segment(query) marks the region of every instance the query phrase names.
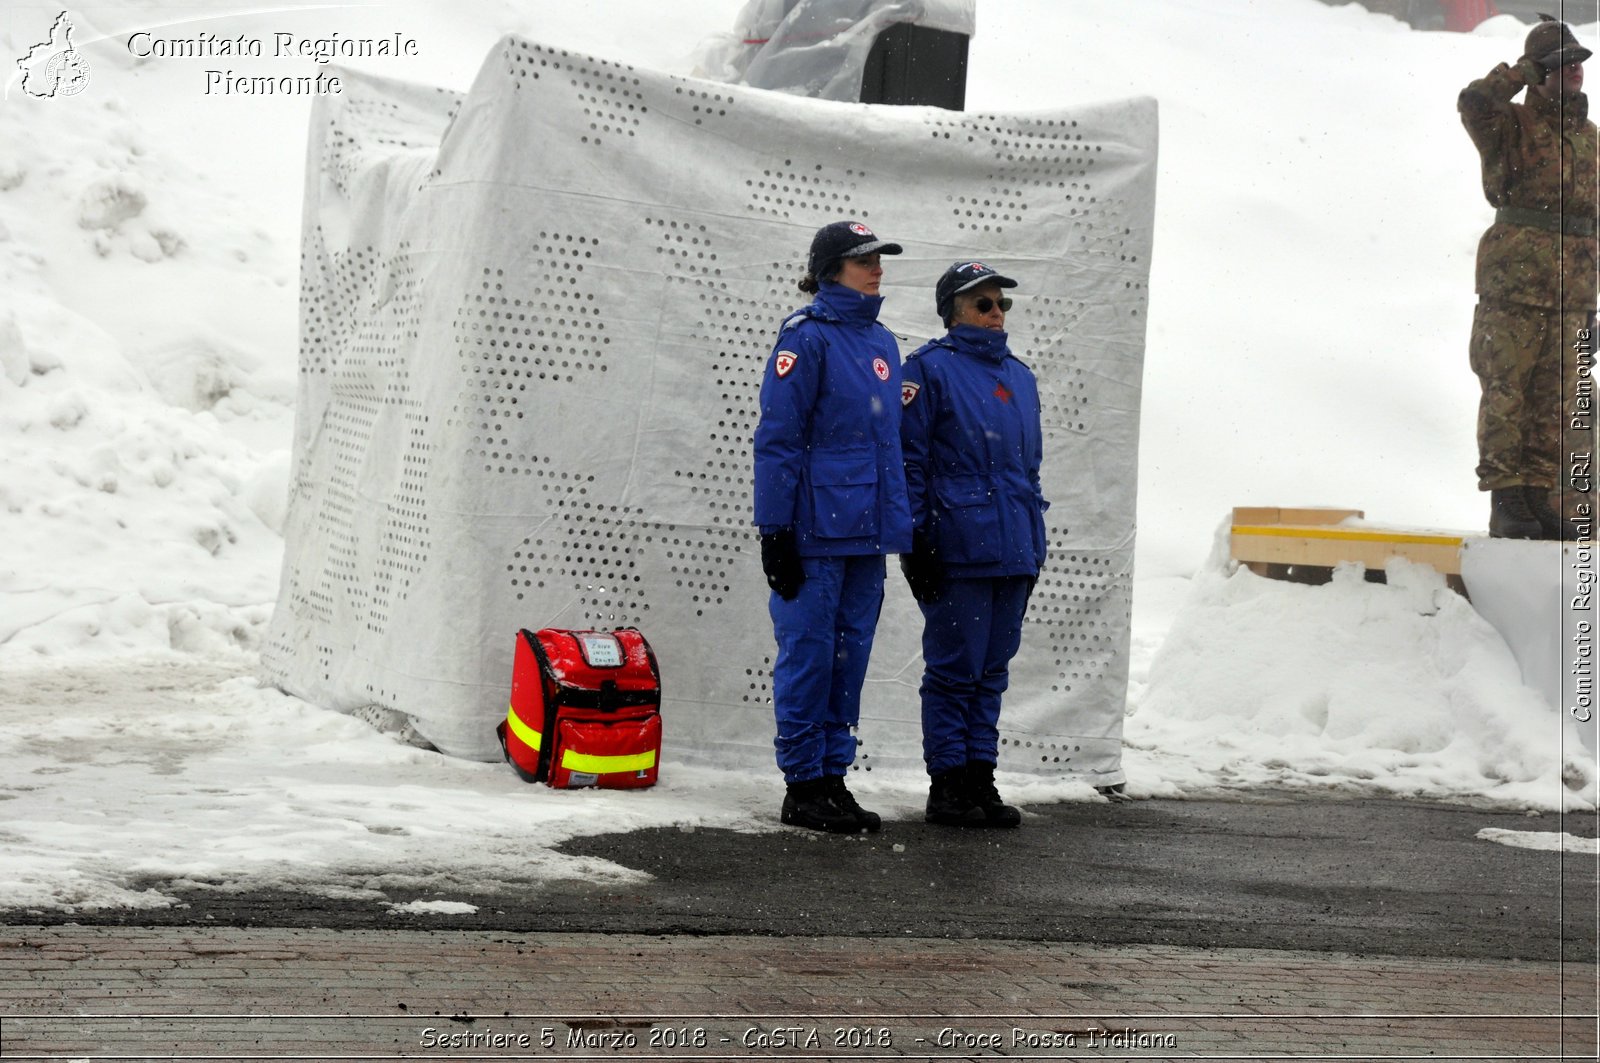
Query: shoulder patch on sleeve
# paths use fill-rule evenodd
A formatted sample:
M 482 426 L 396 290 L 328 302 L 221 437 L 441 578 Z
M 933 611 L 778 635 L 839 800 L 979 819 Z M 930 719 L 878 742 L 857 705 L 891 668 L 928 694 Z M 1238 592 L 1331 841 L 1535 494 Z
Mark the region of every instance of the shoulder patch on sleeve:
M 917 396 L 922 386 L 914 381 L 903 381 L 901 390 L 902 406 L 909 406 Z
M 774 357 L 774 367 L 776 375 L 780 378 L 784 377 L 793 369 L 798 357 L 793 353 L 785 350 L 777 352 Z

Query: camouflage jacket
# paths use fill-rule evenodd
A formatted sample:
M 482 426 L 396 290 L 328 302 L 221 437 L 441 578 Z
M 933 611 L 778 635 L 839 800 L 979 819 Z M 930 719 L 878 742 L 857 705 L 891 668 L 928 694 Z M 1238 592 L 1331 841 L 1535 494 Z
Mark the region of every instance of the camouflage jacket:
M 1493 207 L 1595 219 L 1600 197 L 1597 193 L 1597 128 L 1587 117 L 1587 97 L 1580 93 L 1561 104 L 1529 90 L 1524 104 L 1510 101 L 1524 86 L 1523 74 L 1502 63 L 1485 77 L 1471 82 L 1459 95 L 1458 108 L 1463 124 L 1481 156 L 1483 191 Z M 1587 236 L 1530 225 L 1496 220 L 1482 235 L 1477 254 L 1476 291 L 1482 297 L 1539 306 L 1589 310 L 1596 306 L 1597 241 L 1592 228 Z

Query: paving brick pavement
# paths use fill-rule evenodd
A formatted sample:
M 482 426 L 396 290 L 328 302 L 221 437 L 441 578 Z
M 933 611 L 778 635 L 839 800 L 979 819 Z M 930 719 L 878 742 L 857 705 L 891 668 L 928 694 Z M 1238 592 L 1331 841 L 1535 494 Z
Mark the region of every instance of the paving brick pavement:
M 0 927 L 0 1060 L 255 1059 L 856 1059 L 891 1058 L 1388 1059 L 1593 1059 L 1596 1055 L 1596 968 L 1587 964 L 1399 957 L 1253 949 L 900 938 L 604 935 L 445 931 L 68 927 Z

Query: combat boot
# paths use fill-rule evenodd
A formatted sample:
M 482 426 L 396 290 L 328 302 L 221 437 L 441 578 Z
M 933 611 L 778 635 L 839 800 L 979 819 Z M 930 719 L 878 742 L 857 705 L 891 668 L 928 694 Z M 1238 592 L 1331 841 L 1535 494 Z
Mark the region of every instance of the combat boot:
M 1552 502 L 1552 489 L 1527 485 L 1522 488 L 1528 508 L 1540 525 L 1542 533 L 1538 538 L 1558 540 L 1562 538 L 1562 519 Z
M 968 796 L 983 815 L 986 825 L 993 827 L 1012 828 L 1019 826 L 1022 818 L 1019 809 L 1003 803 L 994 781 L 995 764 L 981 761 L 969 761 L 966 766 L 966 783 Z
M 959 826 L 986 826 L 985 814 L 971 798 L 966 783 L 966 767 L 962 766 L 932 775 L 924 820 L 929 823 Z
M 844 776 L 825 776 L 828 795 L 836 807 L 855 818 L 858 828 L 874 833 L 881 829 L 881 817 L 876 813 L 862 808 L 846 786 Z
M 1523 539 L 1538 539 L 1543 537 L 1544 531 L 1539 519 L 1529 508 L 1524 488 L 1519 486 L 1491 490 L 1491 515 L 1489 523 L 1489 535 L 1494 538 Z
M 860 825 L 855 815 L 840 808 L 828 792 L 830 784 L 826 777 L 795 783 L 790 783 L 782 806 L 780 818 L 782 823 L 826 832 L 852 834 L 858 832 Z

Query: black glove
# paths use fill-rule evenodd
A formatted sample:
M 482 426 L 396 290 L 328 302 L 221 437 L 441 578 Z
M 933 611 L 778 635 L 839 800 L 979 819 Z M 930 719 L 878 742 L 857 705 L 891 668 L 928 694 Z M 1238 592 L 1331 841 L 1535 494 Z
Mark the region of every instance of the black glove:
M 945 575 L 943 563 L 937 552 L 931 534 L 924 530 L 913 532 L 913 548 L 911 553 L 900 555 L 900 564 L 914 597 L 918 602 L 928 604 L 939 600 Z
M 783 528 L 776 532 L 760 535 L 762 565 L 769 587 L 785 600 L 794 600 L 805 580 L 805 576 L 796 544 L 794 528 Z

